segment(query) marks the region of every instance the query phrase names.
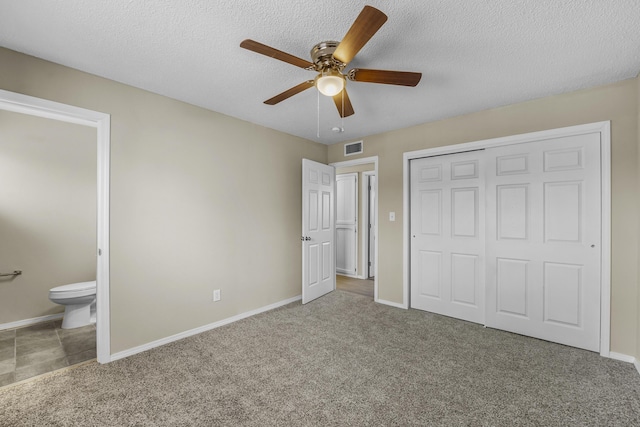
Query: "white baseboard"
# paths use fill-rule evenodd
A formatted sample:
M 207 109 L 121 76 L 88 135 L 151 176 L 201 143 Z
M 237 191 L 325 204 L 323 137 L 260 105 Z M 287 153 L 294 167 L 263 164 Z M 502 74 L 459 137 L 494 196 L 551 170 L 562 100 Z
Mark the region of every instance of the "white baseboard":
M 61 319 L 63 318 L 64 313 L 55 314 L 27 319 L 6 323 L 0 325 L 0 331 L 2 330 L 13 329 L 49 321 Z
M 635 357 L 619 353 L 614 352 L 610 352 L 609 354 L 609 358 L 629 363 L 635 363 L 636 361 Z
M 278 302 L 273 304 L 243 313 L 206 325 L 186 331 L 145 344 L 112 354 L 109 361 L 114 361 L 140 353 L 187 337 L 195 335 L 250 317 L 297 301 L 301 300 L 301 295 Z
M 390 301 L 381 299 L 378 299 L 374 302 L 378 303 L 394 307 L 404 309 L 408 309 L 408 307 L 407 307 L 403 304 Z
M 632 356 L 627 355 L 614 352 L 610 352 L 609 357 L 613 359 L 633 364 L 640 375 L 640 361 L 636 358 Z

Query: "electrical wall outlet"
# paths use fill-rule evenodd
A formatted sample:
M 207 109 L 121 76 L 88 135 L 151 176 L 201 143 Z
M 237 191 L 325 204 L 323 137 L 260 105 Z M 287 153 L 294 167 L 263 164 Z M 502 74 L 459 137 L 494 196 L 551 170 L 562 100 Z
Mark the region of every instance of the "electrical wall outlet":
M 213 302 L 220 301 L 221 297 L 220 290 L 218 289 L 213 291 Z

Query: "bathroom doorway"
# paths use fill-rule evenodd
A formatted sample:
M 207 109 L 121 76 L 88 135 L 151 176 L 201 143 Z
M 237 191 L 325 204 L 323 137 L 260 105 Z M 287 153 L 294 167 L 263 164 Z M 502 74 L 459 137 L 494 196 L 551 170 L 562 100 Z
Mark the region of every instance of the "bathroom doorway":
M 6 91 L 0 89 L 0 111 L 23 114 L 78 125 L 83 125 L 93 128 L 93 140 L 95 144 L 95 170 L 96 178 L 94 182 L 95 188 L 95 236 L 92 254 L 96 259 L 95 268 L 97 287 L 96 295 L 97 305 L 96 337 L 97 357 L 99 363 L 106 363 L 110 361 L 109 300 L 109 165 L 110 139 L 110 115 L 54 102 Z M 37 330 L 36 324 L 45 324 L 48 320 L 36 318 L 20 319 L 12 324 L 15 335 L 22 326 Z M 56 327 L 55 323 L 46 328 Z
M 16 382 L 84 361 L 96 358 L 96 332 L 95 325 L 81 319 L 73 329 L 62 329 L 61 312 L 64 308 L 50 300 L 49 290 L 54 287 L 89 281 L 94 282 L 91 298 L 95 300 L 96 254 L 96 218 L 97 174 L 96 165 L 97 149 L 95 128 L 4 110 L 0 110 L 0 237 L 0 325 L 2 346 L 0 350 L 0 386 Z M 72 317 L 66 316 L 67 324 Z

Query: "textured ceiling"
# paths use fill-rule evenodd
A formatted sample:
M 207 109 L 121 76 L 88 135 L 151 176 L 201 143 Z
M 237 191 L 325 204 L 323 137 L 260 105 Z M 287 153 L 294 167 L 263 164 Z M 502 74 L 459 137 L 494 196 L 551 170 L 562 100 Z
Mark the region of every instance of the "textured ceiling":
M 387 1 L 311 0 L 191 0 L 171 1 L 149 0 L 0 0 L 0 46 L 15 50 L 167 96 L 297 136 L 329 144 L 472 112 L 635 77 L 640 70 L 640 6 L 637 0 L 428 0 Z M 239 48 L 240 42 L 248 37 L 310 61 L 309 49 L 320 41 L 341 39 L 366 3 L 386 12 L 389 19 L 346 69 L 355 67 L 423 72 L 423 79 L 416 88 L 348 82 L 349 94 L 356 113 L 342 122 L 331 99 L 308 90 L 272 107 L 262 101 L 315 76 L 312 72 Z M 330 128 L 343 126 L 344 133 L 333 133 Z

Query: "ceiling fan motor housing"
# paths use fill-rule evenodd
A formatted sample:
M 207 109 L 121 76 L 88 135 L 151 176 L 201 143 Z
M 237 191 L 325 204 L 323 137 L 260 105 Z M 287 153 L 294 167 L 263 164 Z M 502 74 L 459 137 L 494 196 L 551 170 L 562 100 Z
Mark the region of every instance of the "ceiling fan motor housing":
M 316 71 L 322 71 L 328 69 L 335 69 L 339 71 L 342 71 L 346 65 L 334 58 L 333 54 L 339 44 L 337 41 L 324 41 L 315 45 L 311 50 L 310 54 L 315 67 Z

